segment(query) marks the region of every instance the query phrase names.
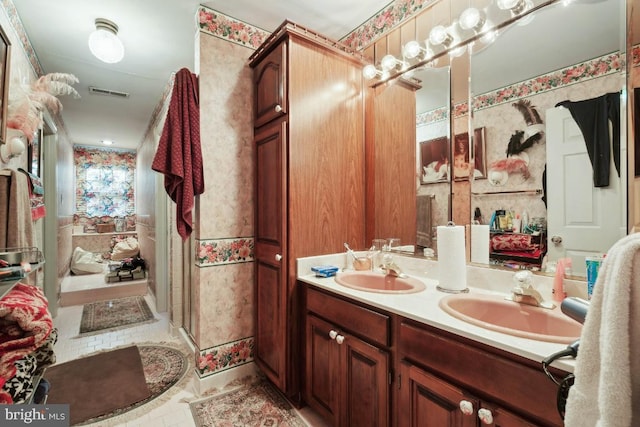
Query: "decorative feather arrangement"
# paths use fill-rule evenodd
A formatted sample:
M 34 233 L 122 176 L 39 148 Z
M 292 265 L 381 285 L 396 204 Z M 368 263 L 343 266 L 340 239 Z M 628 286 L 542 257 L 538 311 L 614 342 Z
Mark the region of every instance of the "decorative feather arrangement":
M 491 164 L 490 169 L 500 171 L 506 171 L 510 175 L 514 173 L 521 173 L 525 180 L 529 179 L 530 173 L 527 164 L 524 160 L 520 158 L 515 158 L 510 157 L 496 161 Z
M 523 116 L 528 127 L 529 126 L 535 124 L 542 124 L 543 122 L 539 114 L 534 106 L 532 106 L 529 100 L 522 99 L 512 104 Z
M 525 131 L 516 131 L 511 137 L 507 147 L 506 153 L 507 157 L 518 154 L 529 148 L 542 139 L 544 132 L 538 132 L 528 138 L 523 142 L 522 140 L 525 134 Z
M 39 78 L 29 86 L 18 84 L 11 85 L 7 113 L 7 126 L 22 132 L 31 144 L 36 132 L 42 124 L 41 112 L 46 108 L 53 113 L 59 113 L 62 109 L 62 104 L 56 96 L 69 95 L 79 98 L 78 92 L 71 85 L 79 82 L 75 75 L 64 73 L 50 73 Z

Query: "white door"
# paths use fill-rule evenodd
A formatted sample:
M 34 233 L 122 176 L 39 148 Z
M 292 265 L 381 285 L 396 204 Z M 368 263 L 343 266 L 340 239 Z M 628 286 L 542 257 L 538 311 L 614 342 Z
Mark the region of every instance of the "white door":
M 610 183 L 608 187 L 593 187 L 593 171 L 582 134 L 568 109 L 560 106 L 546 111 L 547 189 L 548 237 L 548 260 L 552 261 L 562 257 L 572 257 L 573 274 L 585 276 L 585 257 L 605 253 L 619 239 L 626 234 L 626 215 L 623 203 L 624 188 L 613 164 L 613 156 L 611 156 Z

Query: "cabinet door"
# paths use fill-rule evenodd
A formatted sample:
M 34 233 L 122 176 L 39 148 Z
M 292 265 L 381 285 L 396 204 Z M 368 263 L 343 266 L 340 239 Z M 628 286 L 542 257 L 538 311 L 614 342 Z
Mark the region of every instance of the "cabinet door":
M 491 414 L 491 420 L 484 420 L 481 419 L 480 425 L 488 425 L 496 427 L 536 427 L 537 425 L 532 423 L 513 413 L 489 403 L 482 402 L 479 411 L 484 410 Z
M 287 307 L 286 266 L 285 260 L 287 251 L 286 244 L 286 212 L 284 208 L 286 191 L 285 162 L 285 122 L 276 122 L 255 135 L 256 159 L 256 221 L 255 244 L 256 269 L 255 276 L 255 304 L 256 308 L 255 329 L 256 342 L 255 355 L 256 363 L 275 385 L 284 391 L 286 386 L 287 358 L 287 324 L 286 319 Z
M 390 404 L 389 393 L 389 378 L 390 374 L 388 353 L 353 336 L 339 334 L 335 343 L 342 348 L 341 354 L 342 360 L 340 373 L 342 377 L 343 391 L 341 401 L 345 406 L 343 410 L 343 419 L 341 426 L 360 427 L 389 426 L 389 408 Z
M 398 426 L 403 427 L 474 427 L 479 423 L 476 412 L 478 409 L 478 400 L 465 395 L 462 390 L 433 376 L 422 370 L 403 361 L 401 365 L 401 378 L 398 417 Z M 466 415 L 461 411 L 461 403 L 468 411 Z
M 270 121 L 287 113 L 287 78 L 286 68 L 287 44 L 283 42 L 264 58 L 254 70 L 255 116 L 254 127 L 257 128 Z
M 339 379 L 338 371 L 340 359 L 339 354 L 340 348 L 336 343 L 337 330 L 330 324 L 312 315 L 306 315 L 306 359 L 305 392 L 307 403 L 334 426 L 338 426 Z M 331 332 L 335 338 L 330 337 Z

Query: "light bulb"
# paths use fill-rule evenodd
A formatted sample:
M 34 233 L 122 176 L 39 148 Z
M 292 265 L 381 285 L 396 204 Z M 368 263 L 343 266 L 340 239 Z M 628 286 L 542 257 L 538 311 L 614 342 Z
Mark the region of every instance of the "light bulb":
M 373 64 L 367 64 L 363 69 L 363 76 L 367 79 L 371 79 L 375 78 L 378 74 L 378 70 L 376 68 Z
M 496 3 L 499 8 L 503 10 L 511 10 L 517 7 L 522 0 L 497 0 Z
M 417 57 L 423 49 L 418 41 L 413 40 L 407 43 L 404 48 L 404 56 L 407 58 L 412 59 Z
M 462 29 L 467 30 L 472 30 L 479 33 L 486 22 L 486 15 L 481 11 L 476 8 L 471 7 L 462 12 L 460 16 L 459 24 Z
M 397 61 L 395 57 L 390 54 L 386 54 L 382 59 L 380 64 L 382 69 L 388 71 L 392 69 L 396 66 Z
M 453 41 L 453 37 L 449 34 L 444 26 L 438 25 L 431 30 L 429 36 L 429 41 L 434 45 L 439 45 L 444 44 L 442 45 L 448 46 Z

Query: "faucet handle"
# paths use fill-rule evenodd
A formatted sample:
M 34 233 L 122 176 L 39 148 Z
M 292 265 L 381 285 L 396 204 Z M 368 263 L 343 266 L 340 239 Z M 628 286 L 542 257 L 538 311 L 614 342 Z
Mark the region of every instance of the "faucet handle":
M 514 278 L 515 286 L 516 287 L 526 288 L 531 287 L 533 274 L 529 271 L 528 270 L 524 270 L 518 272 L 514 274 Z

